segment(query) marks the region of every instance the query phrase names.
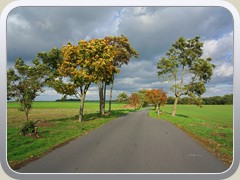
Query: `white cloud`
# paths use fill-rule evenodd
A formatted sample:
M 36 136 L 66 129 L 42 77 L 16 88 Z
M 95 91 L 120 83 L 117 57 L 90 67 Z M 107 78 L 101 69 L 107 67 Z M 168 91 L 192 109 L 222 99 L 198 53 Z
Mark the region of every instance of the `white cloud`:
M 13 15 L 8 17 L 7 21 L 8 23 L 8 28 L 10 31 L 14 28 L 17 28 L 19 31 L 19 29 L 23 30 L 27 30 L 31 29 L 31 25 L 28 21 L 24 19 L 24 17 L 19 14 L 15 14 Z
M 230 63 L 232 59 L 228 59 L 231 58 L 233 51 L 233 32 L 229 32 L 231 33 L 224 34 L 221 38 L 217 39 L 213 39 L 204 41 L 204 46 L 203 48 L 204 52 L 203 56 L 206 57 L 212 57 L 214 62 L 215 61 L 217 60 L 220 61 L 230 61 Z
M 215 75 L 218 76 L 225 77 L 232 76 L 233 74 L 233 65 L 229 63 L 225 63 L 215 69 L 214 72 Z

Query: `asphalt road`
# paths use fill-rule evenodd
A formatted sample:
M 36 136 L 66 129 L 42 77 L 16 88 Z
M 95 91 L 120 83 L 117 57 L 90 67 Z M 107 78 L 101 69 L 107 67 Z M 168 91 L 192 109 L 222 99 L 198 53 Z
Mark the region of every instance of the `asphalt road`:
M 222 172 L 228 169 L 224 164 L 217 159 L 185 133 L 168 122 L 151 118 L 147 116 L 147 110 L 131 113 L 129 115 L 118 118 L 87 134 L 72 141 L 41 158 L 15 171 L 25 173 L 217 173 Z

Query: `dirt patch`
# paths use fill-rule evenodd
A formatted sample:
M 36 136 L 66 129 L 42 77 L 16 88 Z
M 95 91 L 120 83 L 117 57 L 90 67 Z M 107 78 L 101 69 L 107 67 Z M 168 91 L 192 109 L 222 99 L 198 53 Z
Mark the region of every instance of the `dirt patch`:
M 54 127 L 55 125 L 55 124 L 48 121 L 40 121 L 36 123 L 36 126 L 39 127 Z
M 128 109 L 132 108 L 136 108 L 135 107 L 129 104 L 122 107 L 123 108 Z

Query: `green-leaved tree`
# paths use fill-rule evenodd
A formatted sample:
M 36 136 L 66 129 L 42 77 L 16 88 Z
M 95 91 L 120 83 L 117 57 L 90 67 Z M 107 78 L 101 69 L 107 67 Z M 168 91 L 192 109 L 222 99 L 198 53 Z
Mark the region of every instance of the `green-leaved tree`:
M 164 57 L 159 61 L 157 65 L 159 78 L 163 78 L 169 80 L 173 80 L 173 84 L 171 88 L 175 95 L 175 99 L 173 108 L 172 112 L 172 116 L 175 116 L 177 104 L 179 99 L 181 95 L 186 95 L 194 99 L 197 105 L 201 105 L 201 100 L 202 102 L 201 95 L 206 92 L 205 84 L 211 80 L 213 72 L 215 65 L 211 63 L 211 57 L 205 58 L 202 57 L 203 53 L 203 49 L 202 48 L 204 44 L 200 41 L 200 37 L 196 37 L 192 39 L 185 39 L 184 37 L 180 37 L 172 46 L 166 54 L 166 57 Z
M 31 62 L 34 65 L 26 65 L 23 59 L 17 57 L 14 68 L 10 68 L 7 72 L 7 91 L 8 99 L 11 98 L 15 99 L 16 101 L 20 103 L 20 110 L 25 112 L 27 122 L 29 118 L 29 113 L 32 107 L 32 103 L 37 96 L 44 91 L 43 88 L 45 85 L 45 80 L 47 76 L 49 73 L 47 66 L 44 64 L 40 63 L 39 59 L 37 58 Z

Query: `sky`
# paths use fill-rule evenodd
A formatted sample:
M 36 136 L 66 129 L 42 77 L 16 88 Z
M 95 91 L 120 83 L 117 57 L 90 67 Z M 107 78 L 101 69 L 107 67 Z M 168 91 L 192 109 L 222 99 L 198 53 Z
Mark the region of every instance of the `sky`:
M 211 81 L 206 84 L 206 91 L 202 97 L 206 97 L 233 93 L 233 18 L 231 14 L 227 9 L 220 7 L 18 7 L 11 11 L 7 19 L 7 68 L 13 67 L 16 58 L 20 57 L 29 62 L 35 58 L 38 52 L 48 52 L 54 47 L 60 48 L 70 42 L 75 45 L 81 39 L 103 38 L 106 36 L 118 36 L 122 34 L 127 36 L 132 47 L 137 50 L 140 56 L 139 59 L 131 59 L 129 65 L 122 65 L 120 74 L 117 74 L 114 84 L 113 99 L 115 99 L 119 93 L 125 92 L 129 95 L 133 92 L 143 89 L 161 88 L 167 92 L 169 97 L 174 95 L 170 90 L 172 82 L 157 78 L 157 63 L 166 53 L 173 43 L 183 36 L 188 39 L 200 36 L 200 40 L 204 43 L 203 50 L 203 58 L 212 57 L 212 63 L 217 66 L 213 71 L 213 76 Z M 56 100 L 63 96 L 56 93 L 54 89 L 49 88 L 45 88 L 45 92 L 36 98 L 36 100 Z M 92 84 L 90 87 L 86 97 L 87 100 L 98 100 L 98 90 L 96 85 Z

